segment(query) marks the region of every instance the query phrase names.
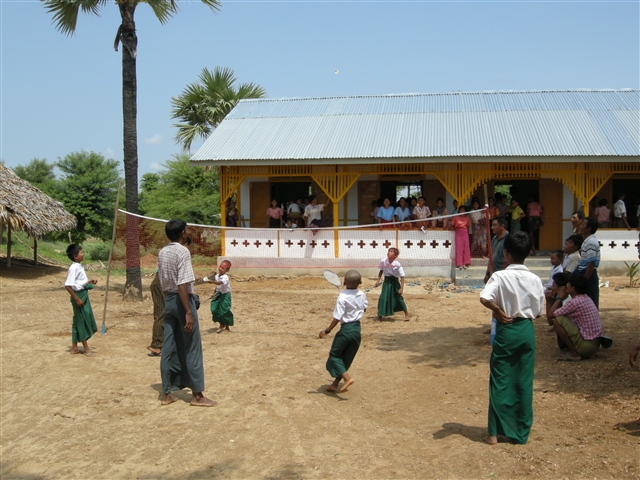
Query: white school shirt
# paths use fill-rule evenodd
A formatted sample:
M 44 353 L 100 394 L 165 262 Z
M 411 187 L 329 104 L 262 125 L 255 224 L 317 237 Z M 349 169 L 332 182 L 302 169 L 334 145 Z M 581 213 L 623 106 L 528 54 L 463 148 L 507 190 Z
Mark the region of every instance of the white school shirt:
M 580 250 L 568 255 L 563 263 L 563 270 L 567 270 L 569 272 L 574 273 L 578 269 L 580 262 Z
M 68 271 L 68 276 L 65 282 L 65 286 L 69 286 L 75 291 L 80 291 L 84 289 L 89 280 L 81 263 L 73 262 L 70 267 Z
M 626 216 L 626 206 L 623 200 L 619 199 L 614 205 L 613 210 L 614 217 L 618 218 L 622 218 L 623 214 Z
M 398 278 L 406 277 L 403 268 L 400 263 L 396 260 L 390 263 L 388 258 L 384 258 L 386 259 L 381 260 L 378 266 L 379 270 L 382 270 L 385 277 L 390 276 L 394 276 Z
M 288 214 L 293 213 L 301 213 L 300 211 L 300 207 L 297 203 L 294 203 L 290 204 L 287 210 L 287 212 Z
M 510 265 L 504 270 L 494 272 L 479 297 L 496 303 L 508 316 L 533 319 L 539 316 L 543 310 L 545 301 L 543 285 L 538 276 L 530 272 L 526 266 L 518 264 L 519 265 Z
M 223 274 L 221 277 L 219 274 L 215 274 L 214 279 L 217 281 L 219 281 L 223 283 L 219 285 L 216 285 L 216 292 L 218 292 L 222 294 L 225 294 L 231 291 L 230 283 L 229 278 L 227 274 Z
M 563 266 L 561 265 L 556 265 L 558 266 L 553 266 L 551 269 L 549 281 L 547 282 L 546 287 L 547 289 L 551 289 L 553 282 L 553 278 L 555 274 L 564 272 L 563 271 Z
M 314 206 L 310 204 L 305 208 L 304 216 L 308 218 L 308 224 L 316 220 L 321 220 L 321 213 L 324 208 L 324 204 L 318 203 Z
M 333 318 L 337 320 L 342 324 L 350 323 L 358 321 L 361 319 L 368 305 L 365 293 L 358 289 L 345 289 L 340 294 L 336 302 L 336 305 L 333 314 Z

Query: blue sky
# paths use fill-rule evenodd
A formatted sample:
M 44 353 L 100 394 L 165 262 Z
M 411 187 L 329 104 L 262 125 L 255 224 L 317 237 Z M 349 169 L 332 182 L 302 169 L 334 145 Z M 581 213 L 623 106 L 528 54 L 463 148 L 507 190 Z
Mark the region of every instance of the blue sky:
M 172 96 L 178 96 L 186 85 L 197 80 L 202 68 L 227 67 L 234 70 L 239 82 L 256 82 L 265 88 L 270 98 L 455 91 L 640 88 L 639 2 L 570 2 L 280 1 L 225 1 L 218 15 L 197 1 L 179 3 L 180 13 L 162 26 L 147 5 L 140 4 L 135 12 L 138 36 L 138 118 L 139 174 L 158 170 L 165 161 L 181 151 L 174 138 L 176 132 L 170 114 Z M 0 157 L 8 166 L 23 165 L 36 157 L 53 162 L 71 152 L 85 149 L 122 161 L 121 53 L 113 51 L 113 43 L 120 20 L 116 4 L 104 6 L 101 17 L 81 16 L 74 37 L 59 34 L 39 1 L 1 0 L 1 124 Z M 193 153 L 202 142 L 194 142 Z

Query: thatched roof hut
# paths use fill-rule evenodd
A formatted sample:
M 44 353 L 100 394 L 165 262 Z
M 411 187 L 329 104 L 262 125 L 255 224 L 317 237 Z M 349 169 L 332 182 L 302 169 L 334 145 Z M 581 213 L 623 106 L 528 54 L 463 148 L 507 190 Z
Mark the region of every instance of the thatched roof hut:
M 0 164 L 0 218 L 9 223 L 14 230 L 24 230 L 30 236 L 35 238 L 54 231 L 64 232 L 74 229 L 77 224 L 76 218 L 65 210 L 63 205 L 27 182 L 21 179 L 8 168 Z
M 71 230 L 77 226 L 76 218 L 65 210 L 63 205 L 19 177 L 4 165 L 0 164 L 0 225 L 4 223 L 8 224 L 8 233 L 9 239 L 11 230 L 23 230 L 36 241 L 38 237 L 53 231 L 63 232 Z M 37 243 L 34 243 L 34 257 L 37 262 Z M 10 241 L 7 252 L 8 262 L 10 267 Z

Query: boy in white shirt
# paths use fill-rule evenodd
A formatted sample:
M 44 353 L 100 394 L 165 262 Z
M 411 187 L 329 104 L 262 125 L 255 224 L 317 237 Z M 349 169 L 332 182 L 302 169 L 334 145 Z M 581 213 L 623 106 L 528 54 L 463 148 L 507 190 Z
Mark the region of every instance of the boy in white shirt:
M 217 285 L 214 293 L 211 297 L 210 309 L 212 313 L 212 320 L 219 323 L 219 327 L 216 333 L 230 333 L 229 327 L 234 325 L 234 317 L 231 308 L 231 291 L 229 278 L 227 273 L 231 267 L 231 261 L 225 260 L 219 265 L 219 273 L 215 275 L 214 279 L 207 279 L 208 282 Z
M 525 444 L 529 436 L 533 418 L 532 400 L 536 344 L 533 320 L 540 315 L 544 306 L 544 293 L 542 284 L 538 276 L 529 271 L 523 264 L 531 249 L 531 241 L 529 235 L 521 230 L 507 236 L 504 244 L 505 260 L 508 265 L 506 269 L 494 273 L 488 281 L 480 296 L 481 304 L 493 312 L 493 316 L 498 322 L 490 362 L 488 436 L 482 439 L 486 443 L 492 445 L 498 443 L 498 435 L 506 437 L 513 443 Z
M 334 338 L 326 365 L 327 370 L 336 379 L 325 391 L 332 392 L 337 392 L 341 378 L 345 382 L 339 393 L 346 392 L 355 381 L 347 372 L 355 357 L 361 342 L 361 332 L 360 321 L 368 305 L 365 293 L 359 290 L 358 286 L 362 283 L 360 273 L 354 269 L 346 272 L 344 284 L 347 288 L 341 292 L 336 302 L 332 320 L 329 327 L 319 332 L 319 338 L 324 338 L 340 322 L 341 328 Z
M 84 353 L 85 356 L 94 356 L 88 345 L 87 341 L 93 334 L 97 332 L 97 327 L 89 299 L 88 294 L 88 290 L 93 289 L 97 283 L 96 279 L 89 281 L 84 269 L 81 263 L 84 259 L 84 253 L 82 247 L 77 244 L 70 244 L 66 251 L 67 256 L 73 262 L 70 267 L 68 272 L 68 276 L 65 282 L 65 288 L 71 296 L 71 303 L 73 307 L 72 338 L 72 343 L 71 354 L 77 354 Z M 84 348 L 84 352 L 79 351 L 77 343 L 81 342 Z
M 393 247 L 388 250 L 387 258 L 380 261 L 378 278 L 373 288 L 380 285 L 382 276 L 384 275 L 383 287 L 378 302 L 378 320 L 381 321 L 383 316 L 391 316 L 398 311 L 403 311 L 405 315 L 404 321 L 409 321 L 410 319 L 406 305 L 402 296 L 404 287 L 405 275 L 402 265 L 398 262 L 399 250 Z

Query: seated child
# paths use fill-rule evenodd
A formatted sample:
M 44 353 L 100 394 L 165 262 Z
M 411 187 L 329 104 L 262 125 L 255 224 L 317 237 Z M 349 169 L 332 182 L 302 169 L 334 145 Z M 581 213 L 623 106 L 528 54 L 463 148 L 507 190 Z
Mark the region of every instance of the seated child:
M 567 255 L 562 265 L 564 273 L 572 273 L 576 272 L 580 263 L 580 251 L 583 241 L 583 237 L 580 235 L 572 235 L 565 240 L 563 253 Z
M 231 267 L 231 262 L 225 259 L 219 266 L 219 273 L 215 275 L 214 279 L 207 279 L 208 282 L 217 285 L 214 293 L 211 297 L 210 309 L 212 314 L 212 320 L 219 323 L 219 327 L 216 333 L 226 333 L 230 332 L 229 327 L 234 325 L 234 317 L 231 311 L 232 302 L 231 301 L 231 291 L 229 279 L 227 273 Z
M 319 332 L 319 338 L 324 338 L 340 322 L 340 329 L 334 338 L 326 364 L 326 368 L 335 380 L 326 390 L 330 392 L 337 392 L 341 378 L 345 382 L 338 393 L 346 392 L 355 381 L 347 372 L 355 357 L 361 342 L 361 330 L 360 321 L 368 305 L 365 293 L 357 288 L 361 283 L 361 274 L 355 270 L 350 270 L 346 272 L 344 284 L 346 289 L 341 292 L 337 300 L 330 325 L 325 329 Z
M 550 295 L 546 297 L 546 307 L 545 311 L 547 316 L 548 323 L 551 327 L 550 331 L 555 331 L 553 324 L 552 318 L 550 318 L 550 311 L 553 304 L 558 297 L 558 291 L 565 288 L 570 274 L 562 272 L 553 275 L 553 280 L 552 285 L 550 289 Z M 572 298 L 569 295 L 567 299 L 563 300 L 562 305 Z
M 84 253 L 82 247 L 77 244 L 70 244 L 66 251 L 67 256 L 73 262 L 68 271 L 68 276 L 65 282 L 65 288 L 70 295 L 73 308 L 72 335 L 72 343 L 71 354 L 77 354 L 84 353 L 85 356 L 94 356 L 88 345 L 87 341 L 93 334 L 97 332 L 97 327 L 88 294 L 88 290 L 93 289 L 97 282 L 94 278 L 90 282 L 81 263 L 84 259 Z M 80 352 L 77 345 L 80 341 L 84 348 L 84 352 Z
M 548 301 L 552 300 L 556 297 L 551 290 L 553 283 L 554 275 L 558 273 L 562 273 L 563 271 L 562 265 L 564 256 L 562 250 L 558 250 L 553 252 L 550 256 L 550 262 L 552 266 L 549 279 L 545 286 L 545 297 Z
M 297 228 L 298 226 L 297 224 L 292 221 L 292 219 L 288 219 L 285 226 L 290 229 Z

